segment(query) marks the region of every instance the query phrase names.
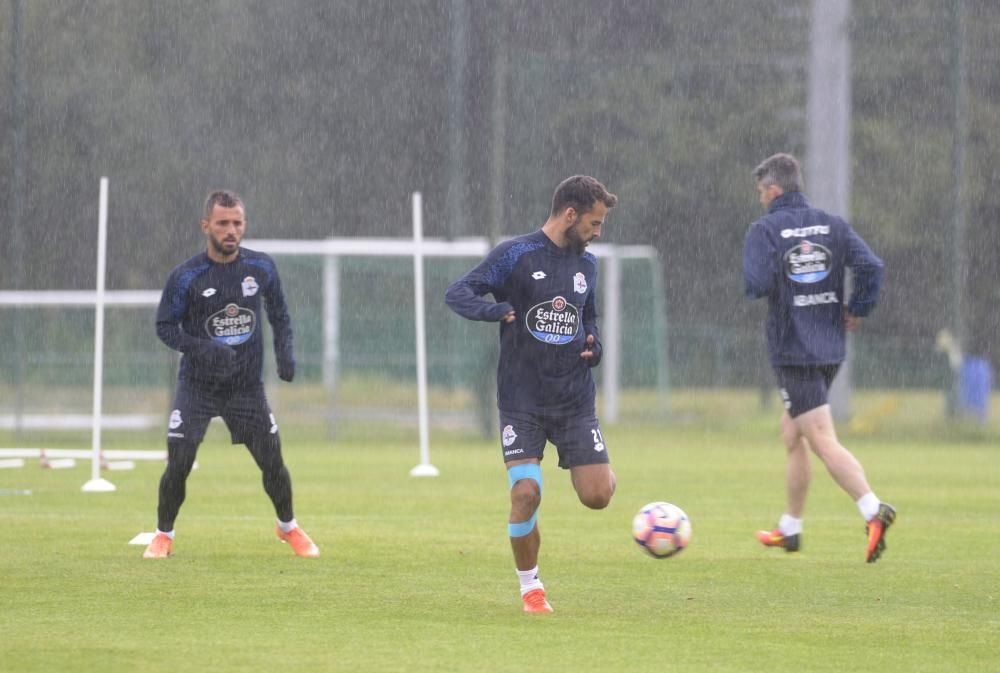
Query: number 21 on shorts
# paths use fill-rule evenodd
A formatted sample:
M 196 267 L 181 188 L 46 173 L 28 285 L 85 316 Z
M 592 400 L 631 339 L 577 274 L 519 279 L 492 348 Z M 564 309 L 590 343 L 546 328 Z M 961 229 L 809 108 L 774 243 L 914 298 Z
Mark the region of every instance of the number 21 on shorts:
M 600 452 L 604 451 L 605 447 L 602 434 L 599 428 L 592 428 L 591 430 L 594 440 L 594 449 L 596 452 Z

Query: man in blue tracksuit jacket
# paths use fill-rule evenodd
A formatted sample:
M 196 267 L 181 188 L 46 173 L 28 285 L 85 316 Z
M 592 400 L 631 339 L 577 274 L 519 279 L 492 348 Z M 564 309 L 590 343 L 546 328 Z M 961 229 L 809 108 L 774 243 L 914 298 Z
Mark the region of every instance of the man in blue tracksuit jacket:
M 173 269 L 163 291 L 156 318 L 156 334 L 167 346 L 183 354 L 169 420 L 167 436 L 168 461 L 159 484 L 156 534 L 142 556 L 149 559 L 163 559 L 173 555 L 174 523 L 186 495 L 186 482 L 211 418 L 219 416 L 226 422 L 233 443 L 245 444 L 261 470 L 264 489 L 272 501 L 277 517 L 276 535 L 302 557 L 319 557 L 319 549 L 298 525 L 293 512 L 291 478 L 283 460 L 279 428 L 267 400 L 262 382 L 263 342 L 261 322 L 265 310 L 271 325 L 279 378 L 291 382 L 295 372 L 292 327 L 276 265 L 269 255 L 240 247 L 247 224 L 244 203 L 235 192 L 220 190 L 207 195 L 200 227 L 206 239 L 206 249 Z
M 446 305 L 466 319 L 500 323 L 500 353 L 497 380 L 502 449 L 511 489 L 509 532 L 525 613 L 552 612 L 538 574 L 539 533 L 536 522 L 542 489 L 540 463 L 547 440 L 557 448 L 559 466 L 570 471 L 571 480 L 581 502 L 592 509 L 606 508 L 615 490 L 615 477 L 610 467 L 607 449 L 595 411 L 595 386 L 590 370 L 600 362 L 602 352 L 596 312 L 597 261 L 586 249 L 589 242 L 599 237 L 608 211 L 617 204 L 617 197 L 591 176 L 573 176 L 561 182 L 554 193 L 550 215 L 540 230 L 500 243 L 478 265 L 446 290 Z
M 746 237 L 743 254 L 745 293 L 751 298 L 768 297 L 767 337 L 769 358 L 776 375 L 785 410 L 781 422 L 782 437 L 788 453 L 786 509 L 776 529 L 758 531 L 757 538 L 763 544 L 797 552 L 801 546 L 802 515 L 811 474 L 809 449 L 821 459 L 835 481 L 854 499 L 867 524 L 866 562 L 877 561 L 885 547 L 885 533 L 896 517 L 892 506 L 877 499 L 867 481 L 862 466 L 837 438 L 827 397 L 828 390 L 846 353 L 846 331 L 855 329 L 877 302 L 884 264 L 844 219 L 810 206 L 802 192 L 803 182 L 798 161 L 790 154 L 776 154 L 763 161 L 753 172 L 762 206 L 768 213 L 751 225 Z M 853 292 L 845 298 L 845 274 L 848 267 L 853 273 Z

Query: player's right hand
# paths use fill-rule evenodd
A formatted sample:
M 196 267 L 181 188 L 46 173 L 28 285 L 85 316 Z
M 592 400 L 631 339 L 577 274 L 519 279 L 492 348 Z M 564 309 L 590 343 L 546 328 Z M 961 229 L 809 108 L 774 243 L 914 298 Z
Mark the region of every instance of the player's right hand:
M 490 307 L 490 319 L 507 323 L 511 323 L 516 319 L 516 315 L 512 305 L 507 302 L 500 302 Z

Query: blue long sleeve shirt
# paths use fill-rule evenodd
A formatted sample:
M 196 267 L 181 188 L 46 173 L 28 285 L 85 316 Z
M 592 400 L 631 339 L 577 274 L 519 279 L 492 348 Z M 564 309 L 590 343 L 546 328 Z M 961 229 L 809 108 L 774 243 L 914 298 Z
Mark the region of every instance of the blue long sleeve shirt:
M 207 387 L 235 387 L 256 385 L 262 381 L 263 348 L 260 321 L 264 308 L 272 329 L 276 358 L 279 363 L 294 362 L 291 322 L 275 263 L 269 255 L 241 247 L 238 257 L 233 262 L 222 264 L 214 262 L 203 252 L 172 269 L 162 294 L 156 317 L 157 336 L 168 346 L 185 354 L 181 360 L 179 379 Z M 233 356 L 220 357 L 220 349 L 232 348 Z
M 559 248 L 541 230 L 501 243 L 484 258 L 482 262 L 448 288 L 445 298 L 447 305 L 458 314 L 470 320 L 497 322 L 513 310 L 517 318 L 512 323 L 500 322 L 500 352 L 497 375 L 498 407 L 502 410 L 564 416 L 594 410 L 595 387 L 590 368 L 598 364 L 601 351 L 596 305 L 597 260 L 590 252 L 579 255 L 571 250 Z M 594 358 L 589 361 L 582 357 L 588 335 L 594 335 Z M 495 302 L 483 297 L 491 293 Z
M 850 315 L 866 317 L 876 304 L 883 274 L 883 263 L 845 220 L 810 206 L 801 192 L 789 192 L 778 197 L 771 203 L 767 214 L 751 225 L 746 236 L 743 253 L 743 271 L 746 295 L 751 298 L 766 297 L 768 302 L 767 337 L 769 358 L 772 365 L 806 365 L 839 363 L 845 359 L 846 335 L 843 312 L 845 306 Z M 853 271 L 853 288 L 851 296 L 845 300 L 845 271 L 848 267 Z

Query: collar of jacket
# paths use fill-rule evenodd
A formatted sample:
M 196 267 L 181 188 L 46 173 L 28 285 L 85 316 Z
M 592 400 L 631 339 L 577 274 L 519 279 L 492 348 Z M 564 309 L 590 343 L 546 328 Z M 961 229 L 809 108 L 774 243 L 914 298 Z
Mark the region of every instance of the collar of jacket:
M 803 208 L 809 205 L 804 194 L 796 191 L 797 192 L 788 192 L 781 195 L 772 201 L 768 209 L 768 214 L 780 209 L 791 208 Z

